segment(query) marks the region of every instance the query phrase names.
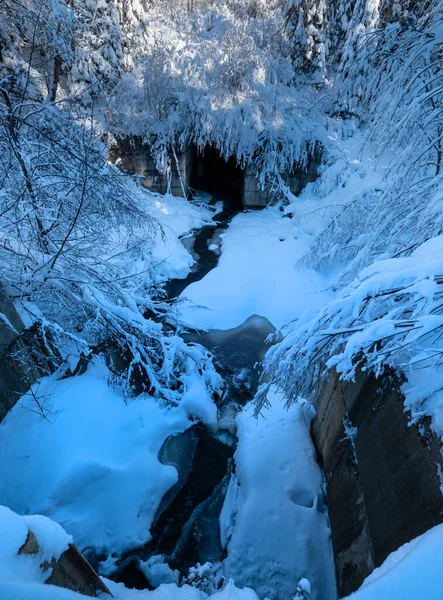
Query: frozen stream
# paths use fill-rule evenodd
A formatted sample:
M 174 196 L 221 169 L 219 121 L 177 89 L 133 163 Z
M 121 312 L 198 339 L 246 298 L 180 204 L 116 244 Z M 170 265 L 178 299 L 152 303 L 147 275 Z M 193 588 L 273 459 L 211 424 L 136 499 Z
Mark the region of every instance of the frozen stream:
M 193 564 L 211 562 L 218 573 L 233 578 L 238 585 L 251 587 L 263 598 L 274 600 L 291 600 L 299 581 L 306 577 L 312 584 L 312 600 L 334 600 L 336 592 L 328 518 L 325 501 L 323 477 L 317 464 L 309 432 L 312 410 L 298 404 L 286 410 L 279 395 L 273 392 L 270 398 L 271 410 L 257 421 L 253 419 L 251 401 L 258 387 L 262 362 L 268 347 L 266 340 L 276 329 L 267 317 L 250 314 L 243 323 L 235 327 L 202 331 L 190 328 L 182 334 L 185 340 L 200 343 L 213 353 L 215 366 L 225 381 L 223 397 L 218 401 L 219 431 L 210 432 L 200 424 L 166 440 L 159 454 L 160 461 L 177 469 L 178 481 L 165 495 L 158 509 L 151 531 L 153 538 L 146 548 L 127 557 L 129 573 L 132 558 L 145 560 L 161 554 L 168 566 L 184 578 Z M 211 244 L 220 245 L 220 235 L 226 234 L 232 219 L 239 211 L 235 204 L 225 200 L 223 211 L 216 216 L 217 227 L 204 227 L 195 234 L 193 248 L 196 263 L 186 279 L 170 281 L 165 288 L 171 299 L 185 294 L 189 285 L 201 283 L 217 269 L 221 252 L 210 249 Z M 241 218 L 254 220 L 259 213 L 244 213 Z M 278 232 L 278 243 L 283 242 L 288 235 Z

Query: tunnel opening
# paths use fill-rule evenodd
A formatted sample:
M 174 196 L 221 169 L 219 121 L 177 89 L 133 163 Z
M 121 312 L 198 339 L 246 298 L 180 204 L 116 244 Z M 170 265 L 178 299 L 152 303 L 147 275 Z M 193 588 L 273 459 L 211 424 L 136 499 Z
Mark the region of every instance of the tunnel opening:
M 212 146 L 206 146 L 202 151 L 196 150 L 193 160 L 193 167 L 191 173 L 191 187 L 197 190 L 203 190 L 208 192 L 217 199 L 223 200 L 224 204 L 224 211 L 231 213 L 231 214 L 239 212 L 243 209 L 242 200 L 242 194 L 244 178 L 244 170 L 239 167 L 233 156 L 226 160 L 222 157 L 217 149 Z

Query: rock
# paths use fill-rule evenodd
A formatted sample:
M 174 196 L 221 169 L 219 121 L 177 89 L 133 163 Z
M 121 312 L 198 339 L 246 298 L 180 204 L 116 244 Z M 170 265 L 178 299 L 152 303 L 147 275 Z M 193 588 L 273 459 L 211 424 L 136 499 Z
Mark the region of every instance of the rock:
M 103 592 L 109 594 L 112 598 L 112 595 L 101 579 L 81 553 L 72 543 L 68 548 L 60 557 L 57 561 L 53 559 L 48 563 L 43 563 L 42 566 L 45 569 L 51 568 L 51 574 L 45 583 L 64 588 L 92 597 L 96 597 Z M 19 554 L 33 555 L 39 553 L 39 544 L 33 532 L 29 530 L 25 543 L 19 550 Z
M 24 544 L 19 550 L 18 554 L 26 554 L 24 555 L 33 554 L 37 554 L 39 551 L 39 545 L 37 539 L 33 533 L 33 532 L 29 530 Z

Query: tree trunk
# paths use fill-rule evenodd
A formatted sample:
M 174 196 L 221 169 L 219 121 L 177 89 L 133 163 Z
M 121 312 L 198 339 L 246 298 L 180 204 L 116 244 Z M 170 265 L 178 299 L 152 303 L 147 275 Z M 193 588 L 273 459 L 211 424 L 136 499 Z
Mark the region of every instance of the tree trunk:
M 54 60 L 53 75 L 52 81 L 51 88 L 49 92 L 49 98 L 48 98 L 50 102 L 55 102 L 59 83 L 62 69 L 62 62 L 61 58 L 57 56 Z

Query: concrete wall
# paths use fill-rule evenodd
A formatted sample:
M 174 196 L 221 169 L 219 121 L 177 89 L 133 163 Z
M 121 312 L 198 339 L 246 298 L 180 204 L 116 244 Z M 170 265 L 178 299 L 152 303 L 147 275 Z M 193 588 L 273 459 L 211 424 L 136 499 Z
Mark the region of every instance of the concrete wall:
M 306 168 L 305 169 L 295 166 L 292 171 L 284 174 L 283 177 L 285 183 L 289 188 L 292 194 L 298 196 L 307 184 L 315 181 L 318 177 L 318 168 L 320 164 L 322 153 L 318 148 L 314 153 Z
M 174 157 L 171 160 L 171 170 L 170 177 L 157 171 L 156 165 L 151 153 L 149 145 L 145 144 L 140 138 L 135 137 L 133 138 L 126 138 L 118 140 L 117 144 L 111 149 L 110 154 L 111 159 L 116 162 L 121 170 L 130 174 L 136 174 L 141 176 L 141 184 L 148 189 L 156 193 L 165 194 L 168 190 L 168 185 L 170 181 L 170 191 L 175 196 L 189 196 L 190 184 L 194 157 L 194 153 L 190 147 L 185 151 L 177 154 L 178 167 Z
M 250 168 L 246 167 L 244 174 L 244 177 L 242 189 L 242 203 L 245 208 L 263 208 L 271 201 L 271 195 L 268 189 L 262 190 L 259 189 L 257 179 Z
M 360 374 L 354 383 L 341 383 L 333 372 L 328 382 L 322 384 L 317 397 L 317 413 L 312 425 L 312 435 L 325 476 L 339 594 L 344 597 L 357 589 L 374 568 L 380 566 L 387 556 L 402 545 L 443 521 L 443 496 L 440 490 L 441 483 L 438 474 L 438 465 L 442 466 L 441 443 L 429 430 L 429 423 L 422 422 L 422 435 L 416 425 L 409 426 L 408 417 L 404 410 L 404 399 L 400 391 L 400 381 L 392 374 L 387 374 L 378 381 L 373 375 Z M 347 437 L 344 425 L 346 418 L 357 430 L 354 440 Z
M 38 379 L 54 371 L 57 366 L 53 360 L 48 358 L 48 351 L 36 327 L 26 329 L 11 301 L 5 293 L 0 283 L 0 423 L 7 413 L 16 403 L 20 396 L 27 392 L 33 383 Z M 12 325 L 13 329 L 6 325 L 2 315 L 4 315 Z
M 153 192 L 164 194 L 168 191 L 168 177 L 158 172 L 149 147 L 138 137 L 128 138 L 117 140 L 117 144 L 110 150 L 110 157 L 124 172 L 140 175 L 142 185 Z M 178 167 L 173 157 L 172 161 L 170 179 L 170 185 L 171 193 L 176 196 L 189 196 L 192 180 L 196 178 L 202 181 L 204 174 L 198 171 L 202 169 L 202 162 L 198 161 L 195 147 L 189 146 L 186 150 L 177 155 Z M 243 208 L 263 208 L 274 198 L 269 189 L 260 190 L 255 175 L 250 167 L 245 167 L 241 192 Z M 291 172 L 283 174 L 283 180 L 294 195 L 298 196 L 307 183 L 316 180 L 318 167 L 321 157 L 321 151 L 317 149 L 307 167 L 303 169 L 295 165 Z M 184 195 L 183 186 L 186 193 Z
M 318 176 L 318 167 L 320 163 L 322 154 L 321 150 L 317 148 L 314 153 L 306 168 L 302 168 L 294 164 L 292 171 L 281 174 L 285 184 L 295 196 L 298 196 L 307 184 L 316 180 Z M 259 189 L 257 180 L 252 170 L 246 166 L 242 192 L 243 206 L 246 208 L 263 208 L 273 200 L 273 195 L 269 188 L 262 190 Z

